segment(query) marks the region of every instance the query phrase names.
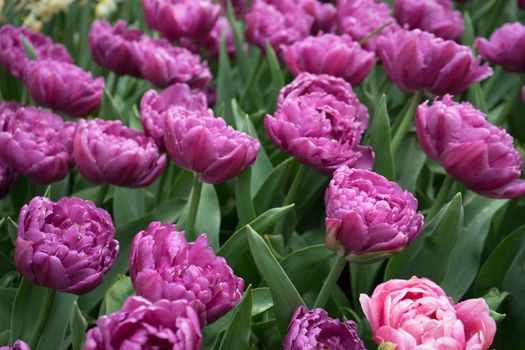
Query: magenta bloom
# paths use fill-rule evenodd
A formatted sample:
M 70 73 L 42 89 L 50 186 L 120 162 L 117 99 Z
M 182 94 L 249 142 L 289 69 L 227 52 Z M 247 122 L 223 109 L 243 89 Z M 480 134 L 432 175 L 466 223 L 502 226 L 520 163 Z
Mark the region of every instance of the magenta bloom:
M 126 187 L 143 187 L 150 184 L 163 173 L 166 163 L 166 156 L 161 154 L 154 141 L 139 131 L 126 127 L 119 121 L 115 120 L 111 121 L 98 119 L 88 121 L 80 120 L 74 140 L 74 154 L 75 162 L 79 171 L 85 178 L 94 183 L 106 183 Z
M 457 103 L 453 102 L 451 96 L 445 95 L 441 101 L 436 99 L 431 107 L 426 101 L 418 107 L 416 115 L 416 127 L 418 138 L 422 148 L 429 157 L 441 163 L 452 176 L 471 190 L 492 198 L 510 198 L 519 196 L 525 193 L 525 181 L 519 179 L 523 165 L 520 154 L 513 145 L 513 138 L 504 130 L 492 125 L 487 121 L 484 113 L 476 109 L 469 102 Z
M 98 208 L 91 202 L 74 197 L 70 199 L 64 197 L 56 203 L 45 197 L 35 197 L 21 209 L 18 225 L 18 235 L 15 245 L 15 260 L 18 271 L 33 283 L 64 292 L 76 294 L 83 294 L 89 292 L 101 283 L 104 275 L 111 267 L 119 249 L 118 241 L 114 240 L 115 229 L 111 217 L 105 210 Z
M 244 283 L 242 279 L 236 276 L 224 258 L 216 256 L 209 245 L 205 234 L 201 235 L 195 242 L 189 243 L 184 239 L 184 232 L 177 231 L 175 225 L 153 222 L 148 227 L 147 231 L 141 231 L 135 237 L 132 244 L 130 256 L 130 274 L 133 285 L 138 294 L 152 301 L 162 299 L 175 300 L 186 299 L 202 315 L 207 323 L 211 323 L 223 315 L 237 304 L 242 295 Z
M 370 322 L 376 343 L 392 342 L 399 349 L 407 350 L 426 349 L 442 349 L 459 350 L 472 349 L 487 350 L 492 343 L 496 330 L 496 324 L 489 314 L 489 309 L 484 299 L 471 299 L 454 305 L 452 299 L 446 296 L 443 290 L 433 282 L 425 278 L 413 277 L 409 280 L 390 280 L 376 287 L 371 297 L 361 294 L 360 302 L 366 317 Z
M 373 151 L 370 147 L 360 146 L 361 137 L 368 124 L 368 113 L 366 107 L 359 102 L 350 85 L 342 79 L 324 75 L 315 75 L 302 72 L 293 82 L 282 89 L 279 98 L 277 110 L 273 116 L 267 115 L 264 121 L 265 129 L 272 142 L 280 149 L 324 174 L 329 175 L 338 168 L 344 165 L 355 167 L 371 169 L 374 161 Z
M 506 70 L 511 72 L 520 73 L 525 72 L 525 25 L 518 22 L 507 23 L 498 29 L 491 35 L 490 40 L 483 38 L 476 39 L 476 45 L 481 56 L 486 60 L 492 63 L 500 65 Z
M 107 316 L 103 316 L 98 319 L 96 327 L 87 332 L 84 350 L 142 349 L 164 349 L 187 350 L 197 350 L 201 349 L 202 337 L 198 317 L 195 311 L 185 300 L 178 300 L 174 301 L 160 300 L 154 303 L 140 297 L 129 297 L 124 304 L 122 309 Z
M 303 10 L 309 15 L 313 17 L 314 21 L 312 29 L 312 33 L 320 33 L 318 32 L 331 33 L 337 31 L 337 23 L 336 18 L 337 14 L 337 10 L 333 4 L 329 3 L 323 3 L 318 0 L 300 0 Z
M 194 39 L 201 39 L 207 36 L 213 27 L 219 15 L 221 9 L 219 5 L 213 4 L 211 0 L 143 0 L 144 14 L 149 27 L 158 31 L 166 38 L 170 40 L 176 40 L 184 37 Z
M 206 95 L 202 92 L 197 91 L 193 91 L 185 84 L 175 84 L 158 93 L 154 90 L 147 91 L 143 96 L 140 103 L 141 119 L 146 135 L 152 138 L 156 143 L 159 148 L 164 148 L 164 118 L 163 113 L 170 108 L 176 106 L 180 106 L 207 116 L 213 116 L 212 112 L 208 109 L 208 104 Z
M 25 84 L 32 98 L 39 104 L 62 112 L 70 116 L 75 117 L 81 116 L 87 114 L 96 108 L 100 106 L 104 87 L 104 79 L 100 77 L 94 80 L 91 74 L 72 64 L 68 63 L 49 60 L 39 60 L 35 61 L 30 61 L 25 67 L 23 78 Z
M 464 30 L 464 25 L 461 12 L 453 10 L 453 5 L 451 0 L 394 0 L 395 15 L 399 23 L 407 25 L 409 29 L 420 29 L 434 34 L 439 37 L 446 39 L 457 40 L 461 38 Z
M 301 72 L 305 72 L 317 74 L 326 74 L 345 79 L 354 86 L 358 85 L 371 71 L 375 62 L 375 57 L 374 53 L 362 49 L 358 43 L 354 41 L 347 35 L 339 36 L 332 34 L 326 34 L 314 37 L 311 36 L 303 40 L 296 42 L 287 48 L 284 54 L 284 59 L 292 73 L 296 76 Z
M 4 346 L 0 347 L 0 350 L 31 350 L 30 348 L 24 341 L 20 340 L 16 340 L 13 345 L 12 347 L 6 346 Z
M 137 77 L 141 77 L 140 69 L 141 57 L 139 52 L 140 48 L 139 42 L 144 39 L 143 33 L 139 30 L 133 29 L 129 29 L 126 22 L 122 20 L 117 21 L 113 28 L 107 20 L 97 20 L 92 23 L 88 37 L 88 41 L 91 48 L 92 55 L 96 63 L 109 70 L 114 72 L 119 75 L 129 75 Z
M 424 89 L 435 95 L 458 94 L 464 91 L 472 84 L 483 80 L 492 75 L 492 69 L 486 64 L 480 66 L 480 59 L 473 56 L 470 47 L 460 45 L 453 41 L 437 38 L 431 34 L 417 29 L 410 31 L 403 30 L 386 37 L 378 38 L 378 54 L 388 76 L 400 90 L 407 92 L 414 92 Z
M 357 336 L 357 327 L 356 323 L 350 320 L 343 322 L 330 318 L 325 310 L 319 308 L 308 311 L 303 305 L 296 309 L 288 328 L 288 333 L 284 342 L 283 350 L 313 350 L 320 349 L 343 350 L 366 350 L 363 341 Z
M 337 251 L 342 255 L 346 255 L 349 260 L 358 261 L 371 261 L 380 259 L 399 252 L 412 243 L 423 227 L 424 219 L 422 215 L 417 212 L 418 203 L 416 198 L 409 192 L 402 189 L 395 183 L 374 172 L 361 169 L 350 169 L 346 167 L 341 167 L 335 173 L 325 194 L 327 242 L 328 247 Z
M 169 109 L 165 114 L 165 140 L 167 151 L 175 164 L 179 167 L 199 173 L 201 181 L 213 184 L 222 183 L 236 176 L 254 164 L 260 148 L 259 142 L 254 138 L 244 133 L 234 130 L 221 118 L 208 117 L 208 113 L 193 111 L 180 107 Z
M 10 190 L 12 185 L 14 184 L 17 178 L 17 174 L 13 170 L 6 166 L 0 163 L 0 199 L 6 197 Z
M 202 45 L 206 48 L 208 52 L 211 57 L 218 57 L 220 50 L 221 38 L 224 32 L 225 37 L 226 51 L 230 57 L 235 57 L 236 51 L 235 43 L 232 29 L 228 18 L 224 16 L 220 16 L 217 21 L 215 25 L 211 31 L 206 38 L 202 41 Z
M 25 65 L 30 61 L 23 46 L 22 36 L 26 38 L 32 47 L 38 59 L 43 60 L 47 59 L 69 63 L 73 62 L 72 58 L 67 50 L 63 45 L 54 43 L 51 38 L 40 33 L 34 32 L 26 28 L 19 28 L 6 24 L 0 28 L 0 66 L 18 78 L 22 78 Z
M 63 121 L 60 117 L 50 112 L 33 107 L 18 105 L 14 103 L 0 103 L 0 162 L 14 171 L 28 177 L 35 184 L 48 184 L 61 180 L 66 176 L 73 165 L 72 149 L 75 124 Z

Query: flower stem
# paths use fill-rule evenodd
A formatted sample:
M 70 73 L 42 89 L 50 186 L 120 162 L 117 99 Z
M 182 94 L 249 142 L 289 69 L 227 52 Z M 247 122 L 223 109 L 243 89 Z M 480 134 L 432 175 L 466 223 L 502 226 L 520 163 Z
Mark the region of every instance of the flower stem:
M 52 289 L 47 289 L 46 295 L 45 295 L 43 304 L 34 327 L 28 346 L 32 349 L 36 349 L 47 320 L 56 295 L 56 290 Z
M 105 183 L 101 185 L 98 191 L 97 196 L 95 201 L 95 205 L 101 209 L 104 203 L 104 200 L 109 190 L 109 184 L 107 183 Z
M 432 219 L 439 211 L 442 207 L 444 202 L 448 199 L 448 196 L 452 187 L 454 183 L 454 179 L 449 175 L 447 175 L 444 180 L 438 193 L 429 211 L 426 216 L 426 220 Z
M 332 267 L 329 274 L 324 282 L 320 292 L 315 302 L 314 307 L 319 308 L 323 308 L 333 290 L 335 285 L 341 274 L 347 262 L 346 258 L 342 257 L 343 256 L 338 256 L 336 261 Z
M 189 202 L 189 210 L 185 228 L 186 236 L 187 240 L 194 241 L 196 238 L 196 234 L 193 232 L 198 211 L 199 204 L 202 190 L 202 182 L 200 182 L 198 174 L 195 174 L 192 190 Z
M 400 123 L 393 137 L 391 144 L 392 153 L 395 154 L 401 143 L 404 137 L 408 131 L 413 121 L 415 112 L 421 98 L 421 90 L 415 93 L 410 101 L 405 113 L 401 117 Z

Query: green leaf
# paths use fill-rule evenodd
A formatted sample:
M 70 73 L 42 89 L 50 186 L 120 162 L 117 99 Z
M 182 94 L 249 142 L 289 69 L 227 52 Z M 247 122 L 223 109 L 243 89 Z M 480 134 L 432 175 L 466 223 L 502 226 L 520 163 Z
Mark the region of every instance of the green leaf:
M 284 85 L 284 78 L 279 61 L 271 45 L 267 42 L 265 46 L 266 52 L 266 57 L 270 71 L 272 84 L 271 87 L 270 101 L 273 103 L 276 103 L 278 94 L 279 94 L 280 90 Z
M 133 296 L 135 292 L 129 277 L 121 275 L 117 279 L 105 295 L 102 305 L 100 309 L 99 316 L 108 315 L 116 311 L 120 310 L 123 305 L 125 301 L 129 296 Z
M 222 340 L 220 348 L 221 350 L 242 349 L 250 350 L 249 341 L 250 339 L 251 327 L 252 296 L 251 285 L 245 292 L 242 299 L 235 309 L 231 322 Z
M 461 41 L 463 45 L 467 45 L 468 46 L 473 44 L 475 39 L 475 31 L 473 22 L 469 12 L 464 10 L 463 14 L 463 18 L 465 26 L 465 30 L 463 34 L 463 37 Z
M 73 350 L 82 350 L 85 338 L 85 334 L 88 326 L 88 324 L 84 316 L 78 306 L 76 300 L 74 303 L 70 320 L 70 329 L 72 341 L 72 346 Z
M 233 118 L 231 105 L 231 101 L 235 96 L 233 74 L 225 43 L 225 36 L 221 34 L 221 41 L 219 55 L 219 64 L 217 82 L 217 106 L 223 105 L 225 109 L 224 112 L 224 118 L 228 124 L 233 124 Z
M 395 169 L 392 150 L 391 147 L 391 134 L 389 117 L 386 102 L 386 97 L 383 93 L 376 107 L 376 111 L 372 122 L 370 139 L 371 145 L 375 153 L 376 159 L 375 157 L 374 171 L 384 176 L 390 180 L 395 180 Z
M 29 341 L 38 313 L 41 308 L 45 296 L 47 292 L 47 288 L 35 285 L 25 278 L 23 278 L 19 286 L 19 288 L 15 298 L 11 318 L 11 332 L 10 343 L 13 343 L 16 339 L 21 339 L 27 342 Z
M 144 203 L 145 195 L 145 188 L 132 189 L 121 187 L 115 187 L 113 199 L 113 219 L 116 227 L 121 227 L 144 216 L 145 214 L 145 207 Z
M 241 69 L 241 72 L 245 83 L 250 75 L 251 69 L 251 64 L 246 54 L 245 47 L 245 41 L 243 37 L 242 22 L 236 20 L 234 12 L 230 1 L 228 1 L 227 14 L 228 19 L 231 26 L 232 31 L 235 45 L 235 57 L 236 63 L 238 63 Z
M 474 105 L 477 109 L 485 113 L 488 113 L 488 109 L 483 90 L 482 89 L 480 83 L 474 83 L 469 89 L 469 99 Z
M 25 52 L 29 59 L 30 60 L 35 60 L 37 59 L 37 55 L 33 48 L 31 44 L 28 40 L 23 34 L 22 36 L 22 44 Z
M 38 350 L 57 349 L 61 349 L 63 344 L 66 331 L 68 327 L 70 316 L 72 312 L 74 304 L 78 297 L 77 295 L 57 292 L 50 312 L 48 316 L 46 324 L 44 328 L 37 348 Z
M 18 233 L 18 224 L 9 217 L 7 219 L 7 227 L 8 233 L 12 243 L 13 243 L 13 245 L 16 240 Z
M 235 182 L 235 204 L 239 221 L 239 225 L 244 225 L 250 222 L 256 218 L 256 215 L 252 200 L 251 199 L 251 169 L 249 168 L 243 172 L 236 177 Z
M 278 195 L 284 188 L 289 178 L 292 166 L 294 162 L 293 158 L 289 158 L 278 165 L 270 172 L 253 198 L 254 205 L 257 213 L 261 213 L 271 208 L 272 204 L 275 202 Z
M 11 288 L 0 287 L 0 315 L 6 315 L 1 317 L 0 318 L 0 332 L 6 331 L 10 331 L 10 317 L 7 317 L 7 315 L 11 315 L 15 299 L 17 293 L 17 289 Z
M 295 309 L 301 305 L 305 305 L 301 297 L 281 266 L 277 261 L 264 241 L 250 226 L 247 231 L 249 246 L 257 267 L 270 289 L 274 303 L 274 310 L 281 334 L 284 336 Z
M 349 266 L 351 286 L 351 293 L 353 305 L 359 305 L 359 297 L 362 293 L 366 294 L 370 294 L 373 288 L 376 284 L 376 281 L 379 273 L 385 262 L 386 261 L 380 261 L 375 263 L 367 264 L 359 264 L 351 262 Z
M 404 151 L 395 153 L 396 175 L 396 182 L 403 188 L 414 193 L 416 192 L 416 184 L 426 159 L 426 154 L 422 151 L 418 141 L 414 134 L 408 134 L 402 142 L 400 148 Z
M 268 310 L 273 307 L 273 301 L 271 295 L 270 289 L 265 287 L 260 287 L 262 288 L 257 288 L 252 290 L 253 298 L 253 303 L 251 313 L 252 311 L 252 316 L 256 316 Z

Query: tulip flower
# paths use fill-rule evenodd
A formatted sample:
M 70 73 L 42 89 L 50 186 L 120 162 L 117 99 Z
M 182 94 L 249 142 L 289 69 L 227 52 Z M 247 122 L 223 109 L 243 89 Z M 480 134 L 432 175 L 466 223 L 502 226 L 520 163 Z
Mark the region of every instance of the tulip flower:
M 179 300 L 187 300 L 201 315 L 204 322 L 211 323 L 223 315 L 237 304 L 242 295 L 244 282 L 234 274 L 224 258 L 215 255 L 207 240 L 206 235 L 201 235 L 195 242 L 187 243 L 183 232 L 176 231 L 176 225 L 153 222 L 148 227 L 147 231 L 141 231 L 135 237 L 132 243 L 130 258 L 130 274 L 132 282 L 137 294 L 152 301 L 166 299 L 174 301 Z
M 356 323 L 350 320 L 343 322 L 330 318 L 325 310 L 319 308 L 308 311 L 304 306 L 300 306 L 295 311 L 289 326 L 287 335 L 284 342 L 283 350 L 314 350 L 318 349 L 351 350 L 366 350 L 363 341 L 357 336 L 357 327 Z
M 12 347 L 6 346 L 2 346 L 1 345 L 0 350 L 31 350 L 30 348 L 24 341 L 20 340 L 16 340 L 13 344 L 13 346 Z
M 368 113 L 366 107 L 359 102 L 350 85 L 342 79 L 324 75 L 315 75 L 301 72 L 293 82 L 282 89 L 278 99 L 278 108 L 273 116 L 267 115 L 264 121 L 265 128 L 272 142 L 279 148 L 297 159 L 302 163 L 312 167 L 325 175 L 330 175 L 338 168 L 344 165 L 362 168 L 371 169 L 374 161 L 373 151 L 370 147 L 360 146 L 361 137 L 368 124 Z
M 156 143 L 159 148 L 164 149 L 164 120 L 163 113 L 171 107 L 176 106 L 184 107 L 190 110 L 198 112 L 208 116 L 213 116 L 212 112 L 208 109 L 208 104 L 206 95 L 202 92 L 192 91 L 187 84 L 175 84 L 158 93 L 154 90 L 147 91 L 143 96 L 140 103 L 141 119 L 146 135 L 152 138 Z
M 34 32 L 26 28 L 19 28 L 6 24 L 0 28 L 0 66 L 18 78 L 22 78 L 24 67 L 30 60 L 23 46 L 23 40 L 24 36 L 36 55 L 36 59 L 44 60 L 48 59 L 51 60 L 72 63 L 73 61 L 68 51 L 63 45 L 54 43 L 52 39 L 40 33 Z
M 102 282 L 104 274 L 110 269 L 119 250 L 118 241 L 114 240 L 115 229 L 110 215 L 104 210 L 96 207 L 92 202 L 74 197 L 70 199 L 63 198 L 56 202 L 44 197 L 35 197 L 21 209 L 18 226 L 18 235 L 15 245 L 15 260 L 18 271 L 25 277 L 33 283 L 63 292 L 82 294 L 89 292 Z
M 161 154 L 154 141 L 139 131 L 126 127 L 119 121 L 110 121 L 96 119 L 88 121 L 83 120 L 79 122 L 74 141 L 74 154 L 75 162 L 80 173 L 88 180 L 95 183 L 106 183 L 126 187 L 143 187 L 150 184 L 163 173 L 166 163 L 166 156 Z
M 387 75 L 400 90 L 407 92 L 414 92 L 425 89 L 433 95 L 459 94 L 475 83 L 483 80 L 492 75 L 492 70 L 487 64 L 481 65 L 480 59 L 473 56 L 470 47 L 460 45 L 450 40 L 444 40 L 426 32 L 417 29 L 411 31 L 401 30 L 387 37 L 382 37 L 377 40 L 378 46 L 377 51 Z
M 188 48 L 193 52 L 198 53 L 203 46 L 206 49 L 211 58 L 218 58 L 220 50 L 221 40 L 222 36 L 225 35 L 225 41 L 226 51 L 231 58 L 234 58 L 236 54 L 236 48 L 231 24 L 226 16 L 220 16 L 215 25 L 208 35 L 200 42 L 192 42 L 186 43 Z
M 300 0 L 303 10 L 314 19 L 312 30 L 313 33 L 331 33 L 336 32 L 337 28 L 337 23 L 336 18 L 337 14 L 337 10 L 333 4 L 329 3 L 324 3 L 318 0 Z
M 98 318 L 96 327 L 87 332 L 84 350 L 136 349 L 162 349 L 197 350 L 201 349 L 202 337 L 199 321 L 196 313 L 186 300 L 169 301 L 161 300 L 154 303 L 140 297 L 129 297 L 120 310 L 109 315 Z
M 65 122 L 58 116 L 50 112 L 33 107 L 18 105 L 14 103 L 0 103 L 0 163 L 16 172 L 26 176 L 33 182 L 37 184 L 48 184 L 61 180 L 66 176 L 73 165 L 72 149 L 73 143 L 73 136 L 76 128 L 74 123 Z
M 104 79 L 101 77 L 94 80 L 91 74 L 72 64 L 49 60 L 36 60 L 26 64 L 23 76 L 24 82 L 31 96 L 38 104 L 55 109 L 73 117 L 77 117 L 87 114 L 100 106 L 104 87 Z
M 455 103 L 450 95 L 446 95 L 440 100 L 436 99 L 431 107 L 427 101 L 418 107 L 416 115 L 416 131 L 421 146 L 427 155 L 443 165 L 445 170 L 469 189 L 483 195 L 494 198 L 510 198 L 519 196 L 525 193 L 525 181 L 519 179 L 523 165 L 520 154 L 513 145 L 513 138 L 504 130 L 492 125 L 487 121 L 484 113 L 476 109 L 469 102 Z
M 371 71 L 375 62 L 375 57 L 374 53 L 362 49 L 358 43 L 354 41 L 347 35 L 339 36 L 332 34 L 326 34 L 315 37 L 309 37 L 303 40 L 296 42 L 287 48 L 284 54 L 284 59 L 292 73 L 296 76 L 301 72 L 305 72 L 317 74 L 326 74 L 345 79 L 354 86 L 358 85 Z
M 518 73 L 525 73 L 525 25 L 518 22 L 513 23 L 506 23 L 498 29 L 490 36 L 490 40 L 483 38 L 476 39 L 476 46 L 481 56 L 489 62 L 500 65 L 507 71 Z
M 394 6 L 396 19 L 403 25 L 407 25 L 408 29 L 420 29 L 427 32 L 433 33 L 437 36 L 446 39 L 457 40 L 461 38 L 464 30 L 464 24 L 461 12 L 453 10 L 453 5 L 451 0 L 394 0 Z
M 399 252 L 412 243 L 422 229 L 424 221 L 423 216 L 417 212 L 418 203 L 416 198 L 409 192 L 403 190 L 395 183 L 374 172 L 362 169 L 350 169 L 346 167 L 341 167 L 335 172 L 325 195 L 326 214 L 327 246 L 352 261 L 371 261 L 380 259 Z
M 377 344 L 392 343 L 396 349 L 412 350 L 419 349 L 437 349 L 442 348 L 458 350 L 471 349 L 488 350 L 492 342 L 496 331 L 495 321 L 489 316 L 489 309 L 484 299 L 470 299 L 455 305 L 440 287 L 433 282 L 425 278 L 413 277 L 409 280 L 390 280 L 376 287 L 371 297 L 361 294 L 360 302 L 366 317 L 369 321 L 374 335 L 373 339 Z
M 10 190 L 12 185 L 14 184 L 17 178 L 17 174 L 11 169 L 7 166 L 0 163 L 0 199 L 6 197 Z

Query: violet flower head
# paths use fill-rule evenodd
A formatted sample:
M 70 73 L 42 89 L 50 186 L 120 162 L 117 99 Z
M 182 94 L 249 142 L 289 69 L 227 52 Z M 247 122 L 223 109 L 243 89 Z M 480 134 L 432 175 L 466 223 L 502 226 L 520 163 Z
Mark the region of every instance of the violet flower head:
M 13 344 L 13 346 L 12 347 L 8 346 L 2 346 L 1 345 L 0 350 L 31 350 L 30 348 L 24 341 L 20 340 L 16 340 Z
M 104 87 L 104 79 L 100 77 L 94 80 L 92 74 L 72 64 L 68 63 L 49 60 L 36 60 L 26 64 L 23 76 L 24 83 L 33 99 L 39 104 L 43 106 L 55 109 L 73 117 L 83 116 L 100 106 Z
M 244 283 L 242 279 L 236 276 L 223 257 L 215 256 L 213 250 L 209 245 L 205 234 L 201 235 L 195 242 L 189 243 L 185 240 L 184 233 L 177 231 L 175 225 L 153 222 L 148 227 L 147 231 L 141 231 L 135 237 L 132 243 L 130 258 L 130 274 L 133 285 L 138 294 L 152 301 L 156 301 L 160 299 L 177 300 L 187 300 L 198 311 L 204 324 L 213 322 L 235 306 L 242 296 Z
M 306 72 L 316 74 L 326 74 L 337 77 L 343 78 L 354 86 L 358 85 L 371 71 L 375 62 L 375 56 L 373 52 L 362 49 L 360 45 L 354 41 L 347 35 L 340 36 L 332 34 L 325 34 L 314 37 L 311 36 L 303 40 L 296 42 L 287 48 L 284 54 L 284 59 L 292 73 L 296 76 L 302 72 Z
M 33 283 L 64 292 L 76 294 L 83 294 L 89 292 L 101 283 L 106 272 L 110 269 L 119 250 L 118 241 L 114 240 L 115 229 L 109 213 L 102 209 L 98 208 L 90 201 L 73 198 L 63 198 L 56 202 L 44 197 L 35 197 L 21 209 L 18 226 L 18 235 L 15 245 L 15 260 L 18 271 Z
M 205 39 L 201 43 L 203 47 L 205 47 L 208 53 L 212 57 L 216 59 L 219 55 L 222 36 L 224 32 L 225 38 L 226 51 L 230 57 L 235 57 L 236 51 L 235 43 L 232 28 L 228 18 L 224 16 L 220 16 L 217 21 L 215 25 L 211 31 Z
M 476 39 L 476 46 L 481 56 L 486 60 L 494 64 L 501 65 L 505 70 L 516 73 L 525 73 L 525 25 L 518 22 L 504 24 L 491 35 L 489 40 L 482 38 Z
M 319 308 L 308 311 L 303 305 L 296 309 L 288 328 L 288 333 L 284 342 L 283 350 L 313 350 L 320 349 L 343 350 L 366 350 L 363 341 L 357 336 L 357 327 L 356 323 L 350 320 L 343 322 L 330 318 L 325 310 Z
M 362 169 L 350 169 L 346 167 L 341 167 L 335 173 L 325 195 L 327 236 L 326 241 L 328 247 L 347 257 L 350 261 L 371 261 L 378 260 L 399 252 L 412 243 L 423 227 L 424 219 L 422 215 L 417 212 L 418 203 L 416 198 L 409 192 L 402 189 L 395 183 L 374 172 Z
M 141 297 L 129 297 L 120 310 L 109 315 L 100 317 L 97 321 L 97 326 L 87 332 L 84 350 L 142 349 L 164 349 L 187 350 L 197 350 L 201 349 L 202 337 L 198 317 L 196 313 L 186 300 L 178 300 L 174 301 L 162 300 L 153 303 Z
M 394 0 L 395 17 L 401 25 L 407 25 L 409 29 L 420 29 L 427 32 L 433 33 L 437 36 L 446 39 L 456 40 L 460 39 L 464 31 L 464 24 L 461 12 L 453 10 L 453 5 L 451 0 Z
M 222 118 L 209 117 L 207 113 L 189 110 L 182 107 L 174 107 L 165 112 L 165 142 L 168 153 L 175 164 L 184 169 L 191 170 L 199 174 L 201 181 L 212 184 L 222 183 L 236 176 L 254 164 L 260 148 L 259 142 L 254 138 L 244 133 L 237 131 L 226 124 Z
M 113 121 L 97 119 L 87 121 L 83 120 L 79 122 L 74 141 L 74 154 L 75 162 L 80 173 L 88 180 L 94 183 L 107 183 L 118 186 L 129 187 L 143 187 L 149 185 L 162 174 L 166 164 L 166 155 L 161 155 L 159 150 L 154 141 L 143 133 L 125 126 L 120 121 L 114 120 Z
M 411 31 L 401 30 L 387 37 L 378 38 L 378 54 L 388 76 L 400 90 L 407 92 L 414 92 L 425 89 L 432 94 L 441 96 L 448 93 L 453 94 L 459 94 L 475 83 L 483 80 L 492 75 L 492 70 L 487 64 L 481 65 L 480 58 L 475 58 L 470 48 L 449 40 L 444 40 L 422 30 L 416 29 Z
M 2 199 L 7 196 L 12 186 L 16 182 L 17 176 L 16 172 L 15 172 L 10 168 L 4 164 L 0 163 L 0 199 Z
M 0 103 L 0 162 L 14 171 L 28 177 L 34 184 L 48 184 L 61 180 L 66 176 L 73 165 L 72 149 L 75 130 L 75 124 L 63 121 L 60 117 L 50 112 L 33 107 L 18 105 L 14 103 Z
M 344 165 L 361 168 L 371 169 L 374 161 L 374 155 L 371 148 L 359 145 L 363 133 L 366 129 L 368 124 L 368 112 L 365 106 L 359 102 L 350 85 L 342 79 L 324 75 L 315 75 L 301 72 L 293 82 L 282 89 L 279 96 L 277 110 L 273 116 L 267 115 L 264 121 L 264 125 L 268 135 L 273 143 L 283 151 L 296 158 L 302 163 L 307 165 L 326 175 L 330 175 L 338 168 Z
M 330 3 L 324 3 L 318 0 L 300 0 L 303 10 L 309 15 L 313 17 L 314 21 L 312 28 L 312 33 L 333 33 L 337 31 L 337 20 L 336 22 L 337 11 L 336 7 Z
M 422 148 L 429 157 L 441 163 L 446 171 L 472 191 L 493 198 L 511 198 L 525 194 L 525 180 L 519 180 L 523 164 L 520 153 L 516 150 L 513 144 L 513 138 L 505 130 L 492 125 L 487 121 L 484 113 L 476 109 L 469 102 L 455 103 L 450 95 L 446 95 L 440 100 L 436 99 L 430 107 L 427 101 L 418 107 L 416 115 L 416 129 L 418 138 Z
M 141 60 L 139 43 L 144 37 L 143 33 L 139 30 L 128 28 L 126 22 L 122 20 L 117 21 L 113 28 L 107 20 L 96 20 L 91 25 L 88 37 L 88 42 L 91 48 L 92 55 L 96 63 L 109 70 L 114 72 L 119 75 L 129 75 L 137 77 L 141 77 L 140 68 Z
M 207 36 L 213 27 L 220 13 L 221 7 L 210 0 L 143 0 L 144 14 L 149 27 L 158 31 L 164 37 L 170 40 L 176 40 L 184 37 L 194 39 L 201 39 Z
M 175 84 L 158 93 L 154 90 L 147 91 L 142 97 L 140 105 L 141 119 L 145 134 L 153 139 L 159 148 L 164 149 L 164 118 L 163 113 L 170 108 L 176 106 L 180 106 L 207 116 L 213 116 L 212 112 L 208 109 L 208 104 L 206 95 L 202 92 L 191 90 L 188 85 L 182 83 L 180 84 Z
M 54 43 L 51 38 L 40 33 L 34 32 L 26 28 L 19 28 L 6 24 L 0 28 L 0 66 L 18 78 L 22 78 L 24 67 L 30 60 L 23 46 L 23 38 L 24 36 L 33 49 L 38 59 L 44 60 L 46 59 L 70 63 L 74 62 L 64 45 Z

